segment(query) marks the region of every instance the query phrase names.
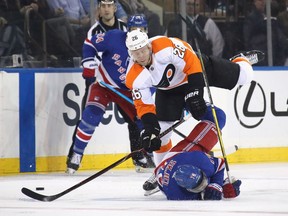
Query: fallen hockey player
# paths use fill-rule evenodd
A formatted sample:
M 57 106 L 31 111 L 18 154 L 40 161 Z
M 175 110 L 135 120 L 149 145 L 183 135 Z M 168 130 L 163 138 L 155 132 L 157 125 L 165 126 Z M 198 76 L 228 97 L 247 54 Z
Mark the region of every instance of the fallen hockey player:
M 231 184 L 227 177 L 224 181 L 224 174 L 225 166 L 224 159 L 211 156 L 208 153 L 216 144 L 218 140 L 215 125 L 213 122 L 206 120 L 199 122 L 188 136 L 171 149 L 165 156 L 162 161 L 157 167 L 154 172 L 157 180 L 158 188 L 164 193 L 168 200 L 220 200 L 223 198 L 236 198 L 240 193 L 240 189 L 241 181 L 231 177 Z M 226 120 L 223 117 L 220 121 Z

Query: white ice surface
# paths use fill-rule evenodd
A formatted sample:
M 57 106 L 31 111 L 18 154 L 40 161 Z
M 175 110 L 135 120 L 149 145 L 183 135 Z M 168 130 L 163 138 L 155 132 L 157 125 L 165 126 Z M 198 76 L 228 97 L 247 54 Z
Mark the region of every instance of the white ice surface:
M 0 177 L 0 216 L 16 216 L 20 215 L 39 216 L 50 216 L 53 214 L 56 216 L 75 216 L 73 215 L 92 216 L 165 216 L 191 215 L 200 216 L 234 216 L 251 215 L 255 216 L 288 215 L 288 163 L 271 163 L 267 164 L 256 164 L 230 165 L 230 174 L 242 180 L 241 193 L 238 198 L 229 200 L 213 201 L 167 201 L 163 194 L 159 193 L 146 197 L 143 195 L 142 184 L 150 175 L 149 173 L 137 173 L 133 170 L 112 170 L 76 189 L 58 199 L 51 202 L 42 202 L 34 200 L 21 193 L 21 188 L 24 187 L 34 190 L 38 187 L 44 187 L 45 191 L 36 191 L 39 193 L 47 195 L 53 195 L 61 192 L 87 178 L 97 172 L 78 172 L 75 176 L 70 176 L 61 173 L 37 174 L 24 174 Z

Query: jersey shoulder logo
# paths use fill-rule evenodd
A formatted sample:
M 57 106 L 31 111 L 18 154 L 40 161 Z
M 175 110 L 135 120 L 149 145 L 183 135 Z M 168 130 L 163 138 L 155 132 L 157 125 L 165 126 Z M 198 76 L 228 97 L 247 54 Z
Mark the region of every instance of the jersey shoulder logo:
M 100 42 L 104 41 L 104 39 L 105 33 L 99 33 L 101 34 L 97 34 L 96 41 L 96 43 L 100 43 Z

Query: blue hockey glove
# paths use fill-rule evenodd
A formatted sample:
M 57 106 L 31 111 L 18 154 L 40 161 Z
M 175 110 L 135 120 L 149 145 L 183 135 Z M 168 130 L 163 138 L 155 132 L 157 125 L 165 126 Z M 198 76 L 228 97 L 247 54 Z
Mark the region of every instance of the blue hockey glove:
M 160 126 L 157 119 L 156 115 L 151 113 L 146 113 L 148 114 L 143 115 L 141 119 L 143 124 L 144 128 L 141 132 L 140 137 L 142 147 L 148 152 L 150 153 L 154 151 L 159 150 L 161 146 L 161 141 L 159 137 L 158 137 L 160 133 Z
M 206 188 L 204 194 L 204 200 L 221 200 L 222 198 L 222 192 L 223 190 L 221 186 L 215 183 L 210 183 Z
M 241 180 L 239 180 L 233 179 L 232 182 L 234 183 L 230 184 L 228 178 L 226 178 L 223 185 L 223 192 L 224 198 L 233 198 L 237 197 L 240 193 L 240 185 L 242 184 Z

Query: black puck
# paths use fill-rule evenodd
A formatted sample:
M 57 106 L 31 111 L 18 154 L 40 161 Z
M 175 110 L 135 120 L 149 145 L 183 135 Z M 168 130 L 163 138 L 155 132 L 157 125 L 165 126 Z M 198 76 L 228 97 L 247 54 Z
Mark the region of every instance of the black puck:
M 36 190 L 44 190 L 44 187 L 36 187 Z

